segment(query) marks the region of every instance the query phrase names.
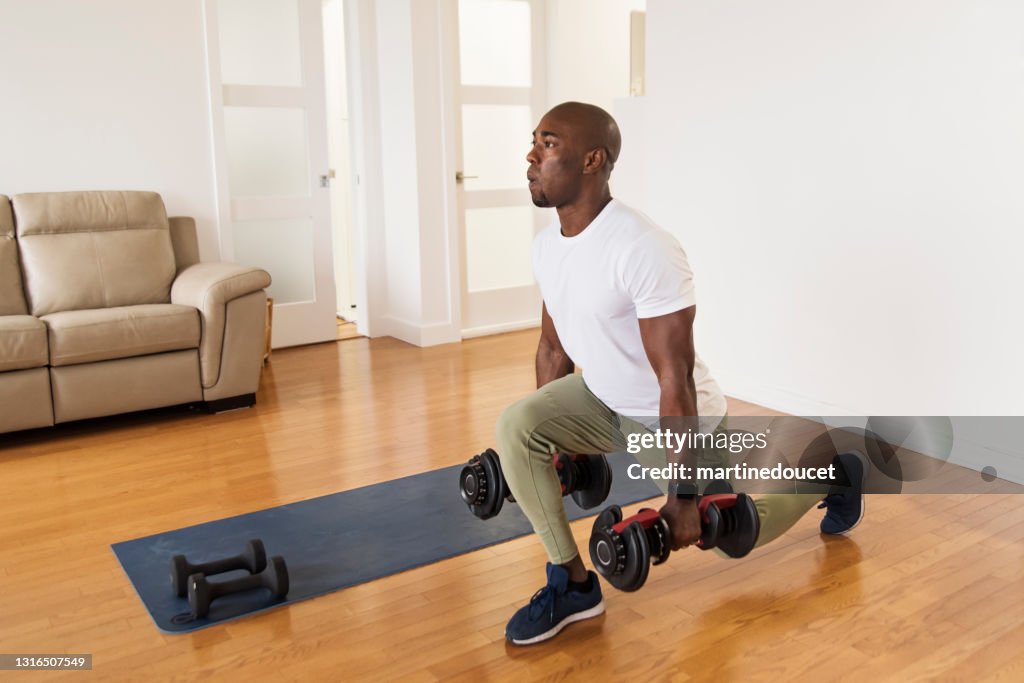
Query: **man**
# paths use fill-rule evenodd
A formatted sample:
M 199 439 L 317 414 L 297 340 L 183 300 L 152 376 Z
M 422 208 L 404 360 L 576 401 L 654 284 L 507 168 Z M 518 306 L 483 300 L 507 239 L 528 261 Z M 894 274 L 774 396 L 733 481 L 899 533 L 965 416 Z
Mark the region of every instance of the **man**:
M 541 335 L 536 358 L 537 391 L 504 411 L 497 424 L 497 445 L 508 486 L 548 552 L 547 583 L 508 623 L 505 637 L 516 645 L 532 644 L 554 637 L 566 624 L 600 615 L 605 609 L 597 576 L 586 568 L 571 534 L 551 453 L 603 453 L 623 450 L 625 434 L 650 427 L 644 416 L 680 432 L 700 417 L 702 430 L 715 428 L 727 414 L 725 397 L 694 350 L 692 326 L 696 310 L 691 272 L 685 254 L 675 238 L 644 215 L 611 198 L 608 182 L 622 144 L 617 124 L 607 112 L 593 105 L 571 102 L 554 107 L 539 121 L 527 158 L 529 187 L 535 206 L 556 208 L 558 220 L 537 236 L 533 248 L 533 265 L 543 298 Z M 701 532 L 694 485 L 675 481 L 660 512 L 670 526 L 673 550 L 695 543 Z M 764 495 L 757 503 L 762 526 L 758 546 L 780 535 L 823 497 L 819 494 Z M 860 488 L 855 486 L 846 494 L 828 495 L 827 531 L 842 533 L 853 527 L 862 515 Z M 637 456 L 646 467 L 665 465 L 663 450 L 653 459 L 649 452 Z M 686 451 L 668 456 L 676 462 L 692 462 L 695 454 Z M 582 364 L 583 375 L 574 374 L 575 364 Z M 851 479 L 862 481 L 862 473 L 851 472 Z

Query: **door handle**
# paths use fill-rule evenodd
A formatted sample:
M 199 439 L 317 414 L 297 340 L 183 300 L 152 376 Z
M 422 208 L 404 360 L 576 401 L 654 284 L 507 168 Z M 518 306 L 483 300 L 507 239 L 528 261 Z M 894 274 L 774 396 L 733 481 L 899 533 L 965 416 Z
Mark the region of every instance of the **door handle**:
M 320 175 L 319 179 L 321 188 L 326 188 L 330 186 L 330 181 L 336 177 L 335 169 L 329 169 L 327 174 Z
M 479 177 L 474 175 L 470 176 L 464 175 L 462 171 L 456 171 L 455 178 L 457 183 L 462 183 L 466 179 L 475 179 Z

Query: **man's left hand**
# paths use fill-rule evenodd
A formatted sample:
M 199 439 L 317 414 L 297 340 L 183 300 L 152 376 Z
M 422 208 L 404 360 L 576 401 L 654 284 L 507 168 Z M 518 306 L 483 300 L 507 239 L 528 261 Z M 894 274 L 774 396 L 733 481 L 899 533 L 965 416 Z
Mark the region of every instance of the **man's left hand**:
M 660 508 L 659 513 L 667 522 L 670 530 L 670 537 L 669 541 L 671 549 L 675 551 L 695 543 L 699 540 L 701 533 L 701 523 L 696 501 L 689 501 L 673 498 Z

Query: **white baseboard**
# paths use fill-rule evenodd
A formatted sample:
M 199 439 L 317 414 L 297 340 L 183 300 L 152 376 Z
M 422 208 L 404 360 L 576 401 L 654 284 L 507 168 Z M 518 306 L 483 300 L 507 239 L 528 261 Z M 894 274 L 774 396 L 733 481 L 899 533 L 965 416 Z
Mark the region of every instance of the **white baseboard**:
M 483 326 L 462 330 L 461 336 L 464 339 L 479 337 L 539 327 L 541 322 L 539 318 L 499 324 Z
M 457 326 L 447 322 L 427 325 L 420 325 L 392 317 L 387 317 L 382 320 L 382 336 L 391 336 L 411 344 L 422 347 L 457 342 L 461 340 L 539 327 L 540 323 L 539 318 L 478 327 L 460 331 Z
M 457 342 L 462 340 L 457 326 L 450 323 L 438 323 L 426 325 L 420 325 L 392 317 L 388 317 L 382 320 L 384 336 L 391 336 L 416 346 L 423 347 Z
M 797 416 L 833 416 L 856 415 L 856 411 L 805 396 L 783 389 L 760 384 L 715 373 L 715 377 L 724 393 L 728 396 L 759 405 L 769 409 Z

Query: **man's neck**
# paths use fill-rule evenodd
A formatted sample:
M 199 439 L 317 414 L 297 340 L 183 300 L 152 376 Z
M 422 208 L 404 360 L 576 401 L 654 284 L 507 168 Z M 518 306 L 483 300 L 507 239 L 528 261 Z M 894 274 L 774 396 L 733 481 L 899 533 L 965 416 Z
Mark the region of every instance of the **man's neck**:
M 561 229 L 561 234 L 566 237 L 573 237 L 578 235 L 586 229 L 612 199 L 610 193 L 607 189 L 600 197 L 582 199 L 574 203 L 561 206 L 557 208 Z

